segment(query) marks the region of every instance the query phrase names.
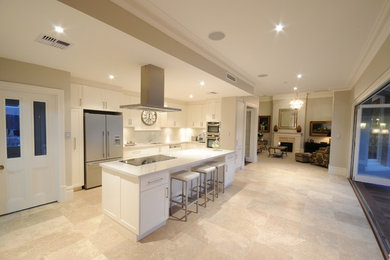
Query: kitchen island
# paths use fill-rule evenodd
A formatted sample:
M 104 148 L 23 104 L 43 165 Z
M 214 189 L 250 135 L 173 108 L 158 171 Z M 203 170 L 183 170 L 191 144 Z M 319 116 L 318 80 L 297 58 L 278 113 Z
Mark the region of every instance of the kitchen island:
M 175 158 L 138 166 L 124 163 L 120 161 L 112 162 L 102 163 L 102 202 L 103 212 L 118 224 L 121 230 L 138 240 L 143 238 L 164 225 L 169 216 L 169 200 L 170 188 L 169 186 L 170 174 L 176 172 L 184 170 L 189 170 L 193 167 L 198 166 L 211 161 L 223 161 L 226 163 L 225 172 L 225 187 L 230 185 L 234 178 L 234 151 L 226 150 L 215 150 L 207 148 L 195 149 L 169 151 L 163 154 Z

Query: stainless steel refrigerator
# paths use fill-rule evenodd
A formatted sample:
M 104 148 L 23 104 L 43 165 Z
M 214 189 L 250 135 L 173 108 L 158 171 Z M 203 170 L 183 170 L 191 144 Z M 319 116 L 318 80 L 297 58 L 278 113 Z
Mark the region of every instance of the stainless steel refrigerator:
M 102 172 L 99 163 L 118 160 L 122 158 L 123 150 L 123 119 L 121 113 L 106 113 L 98 111 L 84 111 L 84 122 L 85 166 L 85 183 L 84 188 L 88 189 L 102 185 Z

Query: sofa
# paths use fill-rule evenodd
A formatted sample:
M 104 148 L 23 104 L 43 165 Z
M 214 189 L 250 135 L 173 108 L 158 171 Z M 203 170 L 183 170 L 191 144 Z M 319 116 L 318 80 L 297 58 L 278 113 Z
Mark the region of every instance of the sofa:
M 322 147 L 320 148 L 316 151 L 312 153 L 311 162 L 313 164 L 321 166 L 328 168 L 329 160 L 330 146 L 326 146 L 328 147 Z

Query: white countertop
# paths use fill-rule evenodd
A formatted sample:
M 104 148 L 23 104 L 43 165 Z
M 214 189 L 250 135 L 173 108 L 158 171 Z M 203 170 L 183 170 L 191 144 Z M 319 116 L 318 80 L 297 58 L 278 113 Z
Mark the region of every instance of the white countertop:
M 200 164 L 204 162 L 212 160 L 222 156 L 224 156 L 235 153 L 234 151 L 228 150 L 214 150 L 210 148 L 202 148 L 198 149 L 192 149 L 169 151 L 171 152 L 164 154 L 166 155 L 176 157 L 175 159 L 167 160 L 140 166 L 135 166 L 118 161 L 102 163 L 100 165 L 104 168 L 113 170 L 123 174 L 129 175 L 135 177 L 140 177 L 147 174 L 159 172 L 168 170 L 172 172 L 178 171 L 190 168 Z
M 190 141 L 170 141 L 172 142 L 156 143 L 137 143 L 134 145 L 124 145 L 124 149 L 129 150 L 133 150 L 158 147 L 164 146 L 168 146 L 174 144 L 182 144 L 189 143 L 205 145 L 206 146 L 205 142 L 201 143 L 202 142 Z

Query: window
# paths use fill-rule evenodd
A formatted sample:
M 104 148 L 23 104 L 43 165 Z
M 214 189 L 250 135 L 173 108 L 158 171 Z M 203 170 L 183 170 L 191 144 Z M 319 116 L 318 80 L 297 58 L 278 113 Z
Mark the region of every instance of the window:
M 5 102 L 6 124 L 7 151 L 7 158 L 16 158 L 21 157 L 20 128 L 20 109 L 19 100 L 10 99 L 6 99 Z
M 35 156 L 43 155 L 47 155 L 46 138 L 46 106 L 45 102 L 41 102 L 35 101 L 33 102 L 34 124 L 34 146 Z

